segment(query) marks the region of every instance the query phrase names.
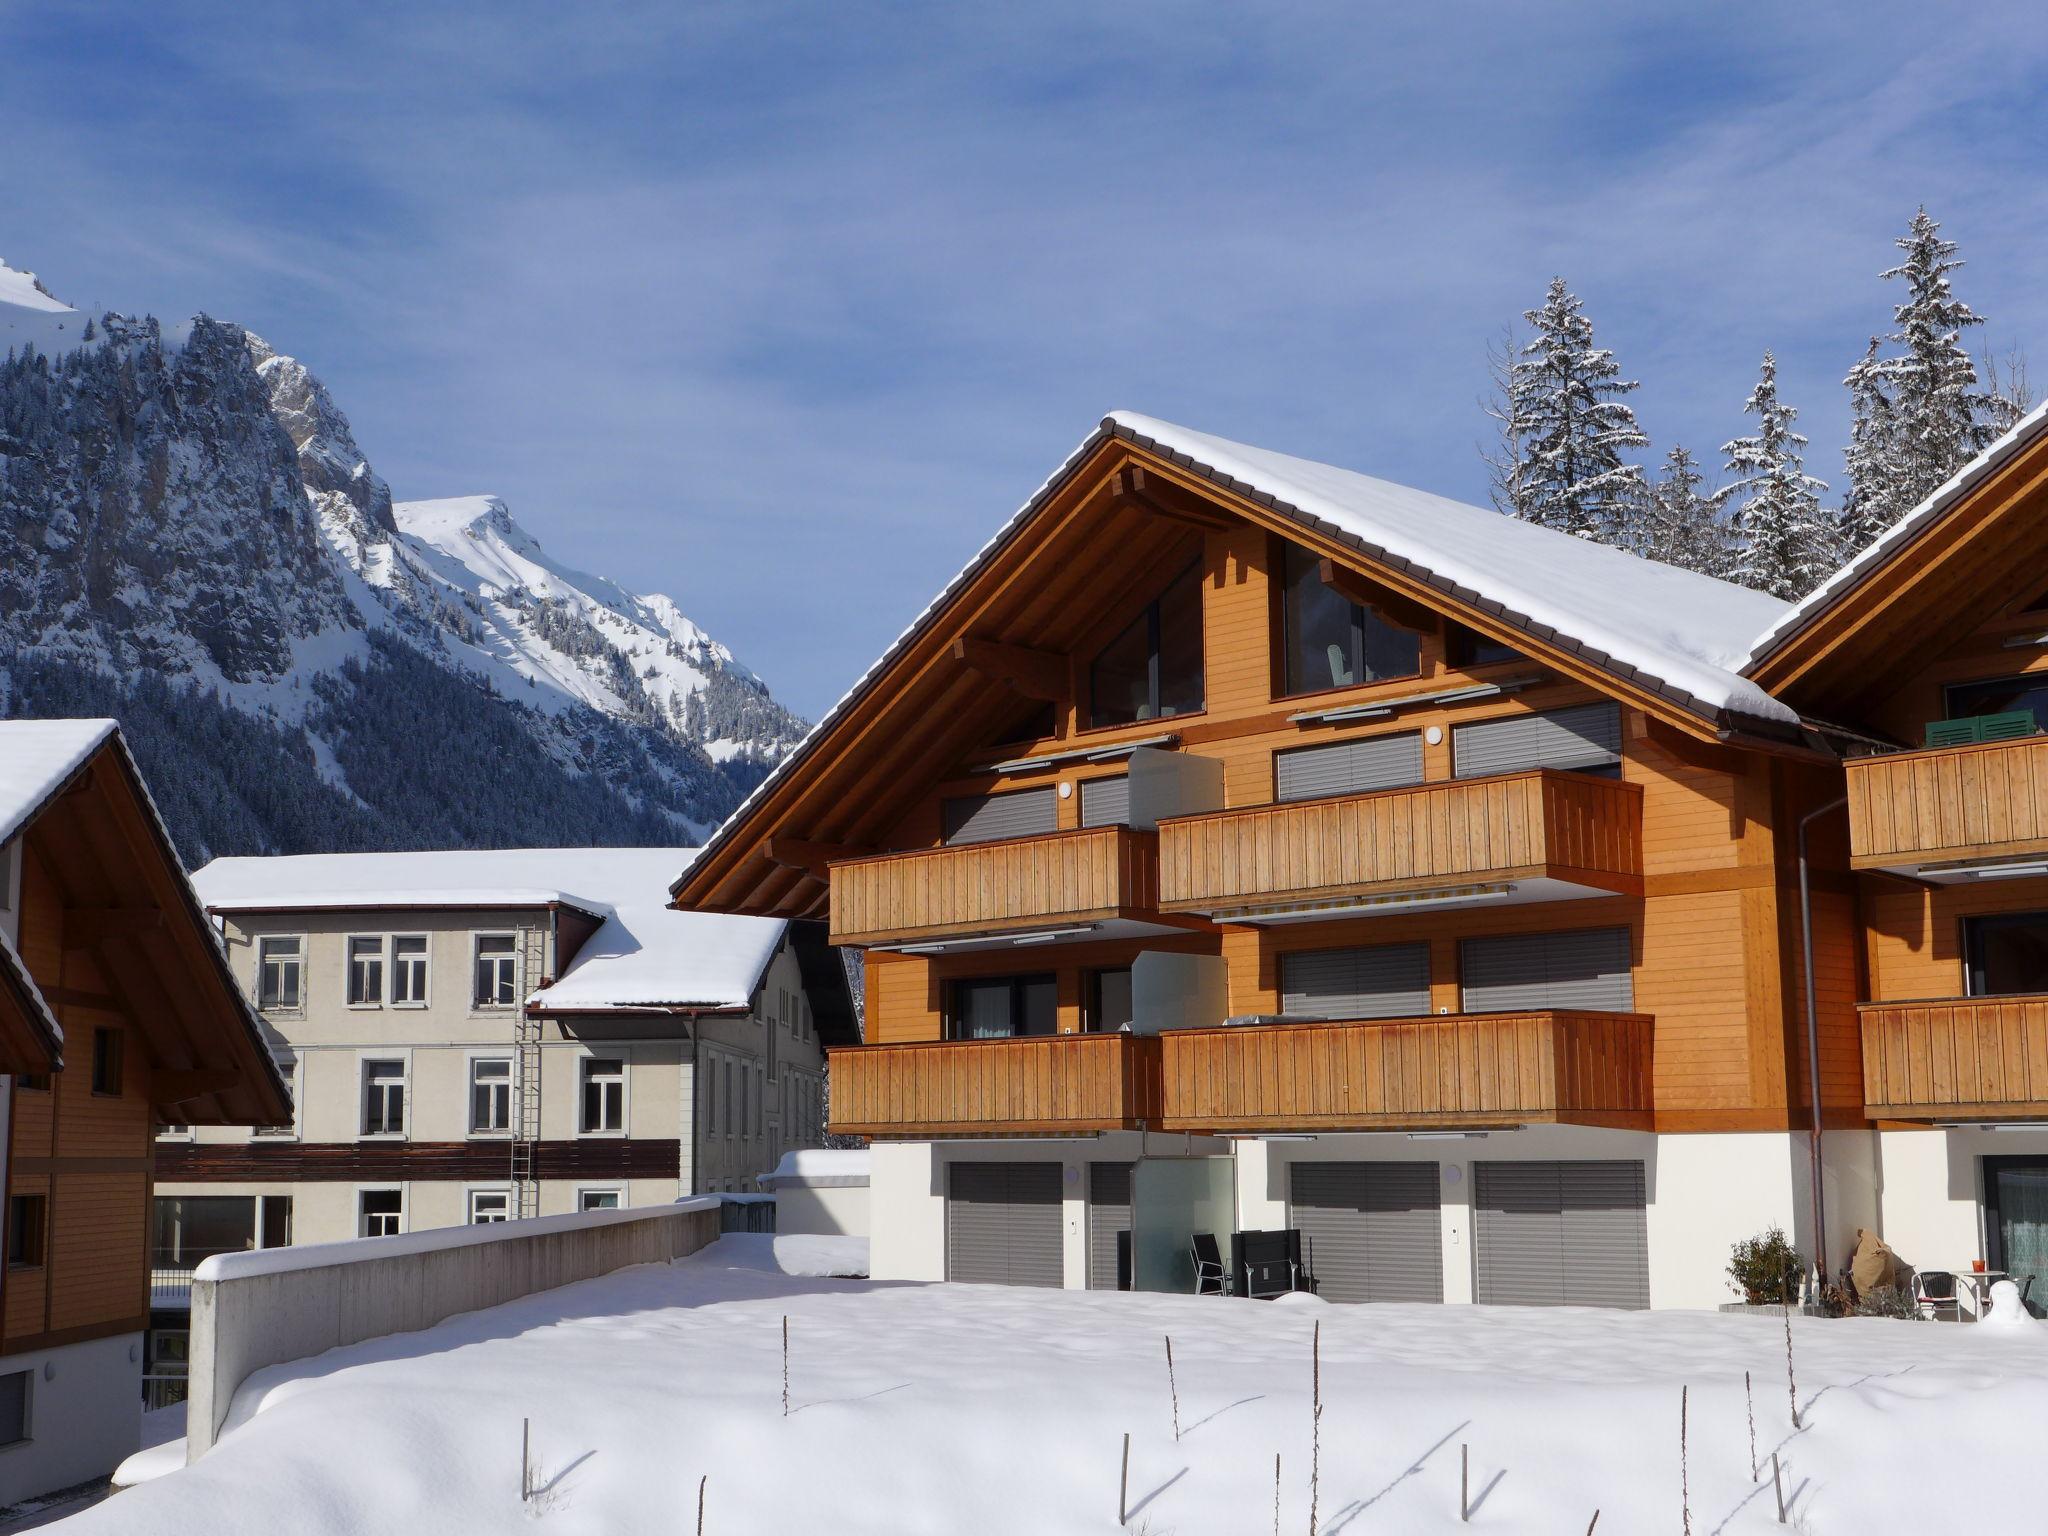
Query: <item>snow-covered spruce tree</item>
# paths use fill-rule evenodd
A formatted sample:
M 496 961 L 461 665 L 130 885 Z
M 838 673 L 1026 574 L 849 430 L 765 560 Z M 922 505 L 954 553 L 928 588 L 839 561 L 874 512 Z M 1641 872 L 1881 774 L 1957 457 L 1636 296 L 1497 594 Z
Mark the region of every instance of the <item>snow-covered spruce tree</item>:
M 1820 505 L 1819 496 L 1828 489 L 1826 483 L 1803 472 L 1802 454 L 1808 440 L 1792 428 L 1797 412 L 1778 399 L 1775 357 L 1768 350 L 1763 357 L 1759 380 L 1745 404 L 1745 413 L 1758 418 L 1756 432 L 1725 443 L 1726 471 L 1739 477 L 1715 494 L 1716 507 L 1733 507 L 1732 527 L 1739 544 L 1732 570 L 1733 579 L 1791 602 L 1805 596 L 1831 574 L 1839 562 L 1840 548 L 1835 520 Z
M 1486 408 L 1500 425 L 1499 452 L 1489 456 L 1494 503 L 1503 513 L 1564 532 L 1626 546 L 1637 537 L 1632 523 L 1644 508 L 1642 466 L 1623 462 L 1621 452 L 1648 445 L 1629 405 L 1621 398 L 1638 386 L 1622 377 L 1610 351 L 1593 345 L 1593 326 L 1561 277 L 1552 280 L 1542 305 L 1523 314 L 1533 334 L 1519 349 L 1511 344 L 1495 358 L 1495 395 Z
M 1905 236 L 1895 242 L 1905 258 L 1880 276 L 1905 281 L 1905 300 L 1894 307 L 1895 329 L 1886 339 L 1899 351 L 1874 365 L 1889 402 L 1886 451 L 1862 463 L 1865 482 L 1852 481 L 1850 500 L 1884 513 L 1886 527 L 1929 495 L 1996 436 L 1999 406 L 1981 386 L 1977 370 L 1961 339 L 1963 330 L 1985 323 L 1953 291 L 1950 275 L 1962 266 L 1955 242 L 1940 237 L 1940 225 L 1921 207 Z M 1858 525 L 1871 521 L 1858 509 Z
M 1734 554 L 1725 525 L 1711 496 L 1703 493 L 1704 476 L 1689 449 L 1675 444 L 1668 452 L 1655 483 L 1648 488 L 1640 536 L 1630 550 L 1649 559 L 1719 578 L 1729 577 Z
M 1898 446 L 1897 425 L 1879 351 L 1880 339 L 1871 336 L 1866 352 L 1843 380 L 1851 395 L 1851 439 L 1844 453 L 1848 485 L 1837 524 L 1845 558 L 1862 549 L 1900 518 L 1911 505 L 1898 503 L 1897 493 L 1906 478 L 1896 460 Z

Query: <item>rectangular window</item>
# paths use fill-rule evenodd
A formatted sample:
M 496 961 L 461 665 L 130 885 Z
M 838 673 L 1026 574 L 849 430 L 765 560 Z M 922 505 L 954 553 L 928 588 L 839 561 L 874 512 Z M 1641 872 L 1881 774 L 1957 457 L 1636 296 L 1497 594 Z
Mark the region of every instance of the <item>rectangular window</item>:
M 475 943 L 475 985 L 473 1001 L 478 1008 L 514 1007 L 517 1003 L 518 961 L 516 936 L 511 934 L 485 934 L 477 936 Z
M 1467 1013 L 1533 1010 L 1633 1011 L 1631 931 L 1620 927 L 1466 938 L 1459 942 L 1462 1006 Z
M 350 1006 L 364 1007 L 381 1005 L 383 998 L 384 940 L 376 936 L 352 936 L 347 939 L 347 1001 Z
M 50 1077 L 48 1073 L 25 1073 L 15 1075 L 15 1085 L 17 1089 L 30 1091 L 47 1092 L 50 1087 Z
M 765 1051 L 767 1076 L 772 1079 L 776 1077 L 779 1057 L 779 1028 L 776 1020 L 769 1020 L 766 1032 L 766 1042 Z
M 1620 777 L 1621 728 L 1619 706 L 1611 701 L 1458 725 L 1453 729 L 1453 772 L 1457 778 L 1473 778 L 1546 767 L 1609 777 Z
M 29 1409 L 32 1371 L 16 1371 L 0 1375 L 0 1447 L 24 1443 L 30 1439 Z
M 948 987 L 947 1036 L 959 1040 L 1054 1034 L 1057 1028 L 1057 996 L 1055 979 L 1051 974 L 957 980 Z
M 7 1263 L 10 1268 L 35 1268 L 43 1265 L 45 1256 L 47 1199 L 41 1194 L 18 1194 L 10 1197 L 8 1206 Z
M 290 1246 L 292 1239 L 293 1196 L 261 1196 L 258 1201 L 258 1230 L 257 1247 L 265 1249 Z
M 622 1203 L 620 1191 L 613 1189 L 584 1189 L 578 1191 L 578 1210 L 584 1212 L 619 1209 Z
M 723 1065 L 726 1135 L 731 1138 L 737 1131 L 737 1103 L 734 1078 L 734 1064 L 728 1060 Z
M 719 1065 L 715 1059 L 707 1057 L 704 1062 L 704 1093 L 706 1128 L 707 1134 L 716 1134 L 719 1128 Z
M 470 1061 L 470 1095 L 469 1128 L 471 1134 L 503 1133 L 509 1130 L 513 1063 L 509 1058 L 477 1058 Z
M 303 1007 L 303 939 L 297 936 L 260 938 L 258 942 L 259 968 L 259 1006 L 266 1009 L 298 1009 Z
M 124 1055 L 124 1035 L 119 1029 L 97 1028 L 93 1030 L 92 1051 L 91 1092 L 101 1096 L 119 1096 L 122 1090 Z
M 1282 563 L 1282 629 L 1284 690 L 1290 695 L 1419 675 L 1421 638 L 1414 631 L 1392 624 L 1375 611 L 1350 600 L 1320 579 L 1320 557 L 1291 544 L 1285 546 Z
M 1132 987 L 1132 969 L 1126 967 L 1090 971 L 1087 980 L 1088 1013 L 1085 1027 L 1095 1032 L 1112 1032 L 1130 1028 L 1133 1022 Z
M 1522 653 L 1503 643 L 1488 638 L 1454 621 L 1445 621 L 1446 659 L 1451 666 L 1462 669 L 1502 662 L 1525 660 Z
M 1415 732 L 1401 732 L 1275 752 L 1274 759 L 1276 800 L 1291 801 L 1354 794 L 1419 784 L 1424 780 L 1421 735 Z
M 403 1195 L 400 1189 L 364 1189 L 359 1196 L 359 1235 L 366 1238 L 392 1236 L 401 1233 L 403 1222 Z
M 986 795 L 949 798 L 942 802 L 942 840 L 951 845 L 1052 833 L 1057 827 L 1057 808 L 1054 787 L 1045 787 Z
M 2048 913 L 2008 913 L 1964 918 L 1968 996 L 2022 995 L 2048 992 Z
M 468 1193 L 468 1224 L 492 1224 L 505 1222 L 510 1219 L 510 1193 L 505 1190 L 473 1190 Z
M 406 1065 L 403 1059 L 371 1059 L 363 1061 L 361 1068 L 363 1096 L 362 1135 L 367 1136 L 401 1136 L 405 1129 Z
M 426 935 L 394 935 L 391 940 L 391 1001 L 395 1007 L 422 1007 L 428 1003 L 428 941 Z
M 1415 1017 L 1430 1014 L 1429 947 L 1422 943 L 1289 952 L 1278 957 L 1282 1012 L 1291 1016 L 1331 1019 Z
M 2019 712 L 2032 713 L 2038 730 L 2048 718 L 2048 675 L 2034 675 L 1948 685 L 1945 690 L 1946 718 L 1955 719 Z
M 1191 565 L 1093 659 L 1089 667 L 1090 719 L 1092 726 L 1109 726 L 1199 712 L 1204 706 L 1202 582 L 1199 562 Z
M 1080 784 L 1081 826 L 1096 827 L 1108 825 L 1128 825 L 1130 821 L 1130 781 L 1127 774 L 1086 780 Z
M 581 1099 L 579 1128 L 582 1134 L 620 1133 L 624 1130 L 625 1071 L 623 1059 L 588 1057 L 581 1060 Z
M 293 1114 L 286 1122 L 273 1126 L 257 1127 L 252 1134 L 261 1137 L 288 1137 L 296 1134 L 298 1086 L 297 1061 L 293 1058 L 286 1058 L 277 1062 L 278 1069 L 287 1090 L 287 1098 Z

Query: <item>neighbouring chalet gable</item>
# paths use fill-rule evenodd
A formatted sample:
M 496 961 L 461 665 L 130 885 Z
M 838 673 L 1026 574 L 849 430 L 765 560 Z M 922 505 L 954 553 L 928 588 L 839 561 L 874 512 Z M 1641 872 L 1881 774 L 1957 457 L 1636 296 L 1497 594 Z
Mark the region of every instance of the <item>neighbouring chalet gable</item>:
M 1916 745 L 1915 722 L 1939 712 L 1939 684 L 1963 678 L 2018 674 L 2048 659 L 2048 645 L 2031 643 L 2048 629 L 2048 405 L 2035 410 L 1757 638 L 1741 667 L 1746 677 L 1811 718 L 1889 736 L 1902 745 Z
M 1327 586 L 1396 624 L 1428 630 L 1435 649 L 1420 676 L 1327 689 L 1314 700 L 1320 711 L 1465 681 L 1446 656 L 1453 630 L 1514 656 L 1478 672 L 1518 687 L 1547 685 L 1554 703 L 1602 693 L 1700 742 L 1809 746 L 1795 713 L 1732 670 L 1753 636 L 1785 610 L 1774 598 L 1365 476 L 1229 442 L 1125 412 L 1107 418 L 720 829 L 671 889 L 680 907 L 804 917 L 822 914 L 827 865 L 903 844 L 905 812 L 944 782 L 1000 771 L 1008 758 L 1119 753 L 1160 732 L 1188 745 L 1252 727 L 1287 730 L 1308 719 L 1297 688 L 1279 686 L 1272 566 L 1288 544 L 1318 560 Z M 1232 690 L 1228 724 L 1195 713 L 1098 728 L 1089 717 L 1089 658 L 1142 614 L 1192 561 L 1201 564 L 1209 687 Z M 1057 725 L 1019 745 L 1019 723 L 1045 714 Z

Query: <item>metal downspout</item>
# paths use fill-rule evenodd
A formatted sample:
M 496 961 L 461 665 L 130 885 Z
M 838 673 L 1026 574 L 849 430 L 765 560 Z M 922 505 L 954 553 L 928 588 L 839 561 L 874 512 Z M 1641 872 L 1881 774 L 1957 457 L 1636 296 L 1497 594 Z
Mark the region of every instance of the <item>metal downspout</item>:
M 1803 815 L 1798 824 L 1797 840 L 1806 1028 L 1812 1122 L 1809 1134 L 1809 1149 L 1815 1271 L 1822 1286 L 1828 1281 L 1822 1149 L 1822 1097 L 1817 1012 L 1817 1002 L 1807 840 L 1810 823 L 1847 805 L 1843 795 Z

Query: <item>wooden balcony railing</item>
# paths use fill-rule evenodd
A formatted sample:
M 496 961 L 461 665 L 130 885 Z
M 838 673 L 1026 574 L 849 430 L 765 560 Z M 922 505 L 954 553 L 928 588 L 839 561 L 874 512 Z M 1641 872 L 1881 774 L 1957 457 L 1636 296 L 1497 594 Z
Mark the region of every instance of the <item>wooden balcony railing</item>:
M 1630 894 L 1641 890 L 1641 790 L 1634 784 L 1543 768 L 1482 779 L 1446 781 L 1329 799 L 1275 804 L 1170 820 L 1159 827 L 1161 908 L 1169 911 L 1218 913 L 1273 904 L 1367 898 L 1467 881 L 1551 878 Z
M 1157 917 L 1157 834 L 1111 826 L 920 850 L 835 862 L 830 867 L 830 941 L 836 945 L 865 945 L 1029 929 L 1070 922 Z
M 880 1138 L 979 1135 L 1081 1134 L 1157 1124 L 1160 1111 L 1160 1044 L 1157 1037 L 1104 1033 L 849 1047 L 829 1052 L 831 1131 Z
M 1159 1124 L 1166 1130 L 1234 1132 L 1488 1128 L 1540 1122 L 1631 1128 L 1647 1127 L 1652 1106 L 1651 1071 L 1652 1018 L 1633 1014 L 1545 1011 L 1334 1022 L 1288 1022 L 1163 1032 L 1164 1111 Z
M 2048 1118 L 2048 996 L 2014 996 L 1863 1004 L 1860 1008 L 1866 1111 L 1871 1118 L 1932 1120 Z
M 1933 864 L 2048 853 L 2048 737 L 2036 737 L 1848 759 L 1846 765 L 1852 864 L 1855 868 L 1912 868 Z

